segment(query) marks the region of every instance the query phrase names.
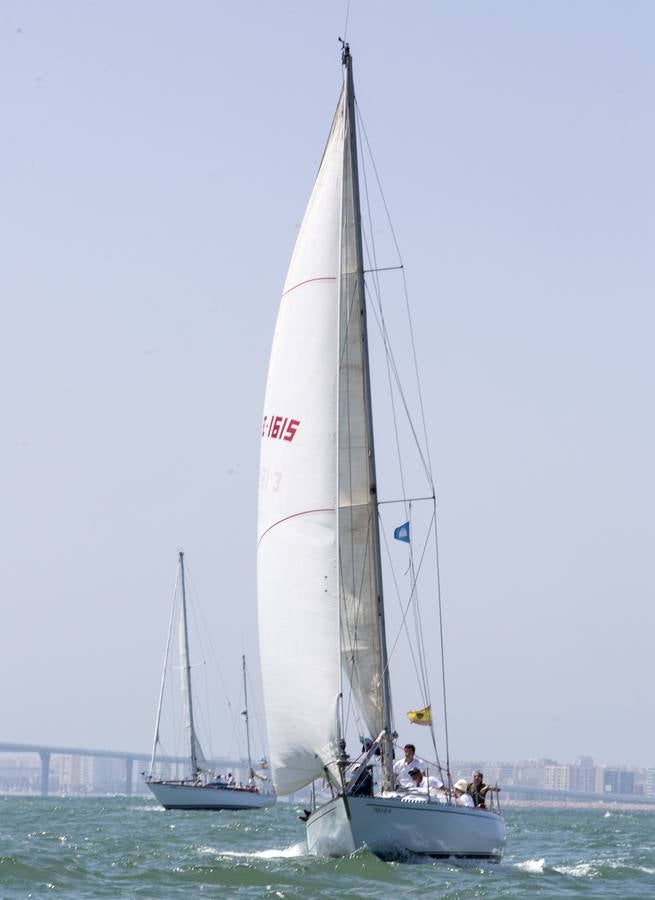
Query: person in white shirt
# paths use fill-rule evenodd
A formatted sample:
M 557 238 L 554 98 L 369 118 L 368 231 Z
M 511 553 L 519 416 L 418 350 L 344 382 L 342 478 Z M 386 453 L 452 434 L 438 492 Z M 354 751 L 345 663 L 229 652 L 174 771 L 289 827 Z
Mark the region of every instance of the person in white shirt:
M 459 806 L 464 806 L 474 808 L 475 805 L 472 796 L 467 791 L 467 782 L 465 778 L 460 778 L 453 786 L 452 794 L 455 804 Z
M 409 771 L 409 775 L 412 780 L 412 793 L 425 794 L 436 801 L 445 802 L 446 798 L 443 790 L 443 782 L 435 776 L 424 775 L 419 768 L 414 767 Z
M 407 743 L 404 748 L 404 758 L 399 759 L 394 762 L 393 769 L 396 784 L 399 789 L 413 789 L 414 783 L 409 774 L 410 769 L 417 768 L 423 771 L 427 770 L 428 766 L 427 762 L 415 756 L 415 745 Z

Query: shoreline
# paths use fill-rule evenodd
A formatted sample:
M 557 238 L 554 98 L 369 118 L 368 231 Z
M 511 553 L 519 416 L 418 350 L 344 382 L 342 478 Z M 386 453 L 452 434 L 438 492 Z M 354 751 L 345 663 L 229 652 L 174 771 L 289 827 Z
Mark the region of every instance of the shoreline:
M 655 803 L 634 803 L 617 801 L 613 802 L 605 800 L 593 801 L 537 800 L 520 800 L 504 800 L 501 807 L 501 814 L 504 810 L 514 808 L 527 809 L 531 808 L 540 809 L 563 809 L 596 811 L 637 812 L 646 812 L 651 814 L 655 812 Z

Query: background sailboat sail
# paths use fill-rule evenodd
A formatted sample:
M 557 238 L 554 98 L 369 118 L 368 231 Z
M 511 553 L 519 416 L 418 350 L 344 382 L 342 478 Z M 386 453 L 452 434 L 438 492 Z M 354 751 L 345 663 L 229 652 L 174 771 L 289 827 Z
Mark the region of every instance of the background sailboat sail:
M 191 768 L 191 774 L 195 778 L 199 770 L 208 768 L 195 728 L 193 712 L 193 702 L 191 686 L 191 666 L 188 642 L 188 629 L 185 590 L 184 583 L 182 583 L 183 597 L 182 615 L 180 617 L 178 631 L 182 705 L 185 727 L 189 736 Z M 180 555 L 182 565 L 182 554 Z
M 258 536 L 258 612 L 261 660 L 271 763 L 277 793 L 288 793 L 321 776 L 326 765 L 335 758 L 338 743 L 337 700 L 340 688 L 339 629 L 336 516 L 337 496 L 336 471 L 338 305 L 343 151 L 344 100 L 341 96 L 317 178 L 295 246 L 281 300 L 270 359 L 261 440 Z

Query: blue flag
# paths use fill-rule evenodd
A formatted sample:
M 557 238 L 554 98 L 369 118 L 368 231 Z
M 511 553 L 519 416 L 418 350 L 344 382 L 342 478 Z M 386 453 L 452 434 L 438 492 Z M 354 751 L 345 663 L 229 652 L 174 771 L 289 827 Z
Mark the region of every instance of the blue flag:
M 410 542 L 409 525 L 409 521 L 397 527 L 394 531 L 394 537 L 395 539 L 409 543 Z

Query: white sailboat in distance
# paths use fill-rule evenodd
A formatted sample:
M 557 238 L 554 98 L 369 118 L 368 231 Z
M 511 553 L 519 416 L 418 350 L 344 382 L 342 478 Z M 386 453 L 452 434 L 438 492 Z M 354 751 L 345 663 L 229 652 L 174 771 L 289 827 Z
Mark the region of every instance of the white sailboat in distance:
M 448 768 L 438 767 L 445 789 L 422 792 L 404 789 L 394 777 L 394 733 L 383 594 L 379 517 L 373 430 L 352 63 L 348 45 L 342 44 L 343 85 L 323 156 L 295 245 L 281 299 L 270 357 L 261 438 L 257 563 L 259 636 L 271 766 L 277 793 L 286 795 L 313 783 L 311 808 L 305 812 L 308 851 L 318 855 L 344 855 L 364 846 L 384 859 L 419 855 L 500 860 L 505 844 L 505 823 L 497 811 L 461 806 Z M 352 758 L 346 753 L 347 717 L 354 707 L 359 734 L 368 733 L 361 756 Z M 324 803 L 315 797 L 321 781 L 329 787 Z M 424 709 L 413 720 L 433 723 Z
M 190 657 L 184 554 L 179 552 L 178 576 L 173 607 L 171 615 L 157 714 L 150 770 L 144 780 L 159 802 L 167 809 L 200 810 L 245 810 L 272 806 L 276 801 L 276 796 L 265 777 L 258 775 L 253 769 L 251 757 L 247 694 L 246 659 L 242 657 L 244 700 L 244 716 L 247 748 L 248 777 L 245 785 L 212 771 L 205 758 L 195 726 Z M 182 681 L 181 686 L 184 725 L 189 741 L 189 769 L 186 777 L 171 779 L 157 774 L 157 756 L 160 745 L 160 731 L 164 691 L 168 668 L 168 660 L 174 626 L 178 584 L 180 588 L 181 600 L 179 614 L 179 668 Z

